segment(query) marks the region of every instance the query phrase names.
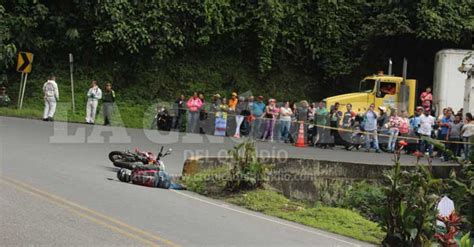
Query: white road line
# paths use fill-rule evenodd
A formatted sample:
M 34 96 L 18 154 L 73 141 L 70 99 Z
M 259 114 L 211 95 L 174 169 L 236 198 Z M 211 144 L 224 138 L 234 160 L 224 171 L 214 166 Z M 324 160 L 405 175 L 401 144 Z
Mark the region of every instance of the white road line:
M 224 205 L 211 202 L 191 195 L 175 190 L 171 190 L 176 193 L 189 198 L 206 203 L 211 205 L 229 210 L 240 213 L 246 215 L 254 217 L 274 223 L 295 229 L 321 236 L 341 242 L 347 244 L 354 246 L 359 246 L 361 245 L 357 244 L 350 242 L 322 233 L 314 231 L 301 227 L 272 219 L 255 214 L 254 214 L 240 210 L 230 207 L 225 204 Z

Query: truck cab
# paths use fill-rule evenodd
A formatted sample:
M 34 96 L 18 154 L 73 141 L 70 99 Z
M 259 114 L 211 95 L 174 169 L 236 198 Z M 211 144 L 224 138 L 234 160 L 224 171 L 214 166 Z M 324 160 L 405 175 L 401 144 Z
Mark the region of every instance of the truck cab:
M 370 104 L 374 103 L 377 110 L 379 106 L 383 106 L 388 109 L 393 108 L 401 109 L 402 104 L 405 98 L 405 104 L 409 115 L 414 114 L 415 103 L 416 99 L 416 80 L 412 79 L 407 79 L 405 84 L 407 89 L 405 91 L 407 96 L 403 97 L 403 77 L 399 77 L 388 75 L 372 75 L 364 78 L 359 84 L 359 88 L 358 92 L 339 95 L 326 98 L 325 101 L 328 109 L 338 101 L 341 105 L 340 109 L 344 112 L 346 104 L 351 103 L 353 107 L 351 108 L 357 113 L 363 113 L 368 109 Z

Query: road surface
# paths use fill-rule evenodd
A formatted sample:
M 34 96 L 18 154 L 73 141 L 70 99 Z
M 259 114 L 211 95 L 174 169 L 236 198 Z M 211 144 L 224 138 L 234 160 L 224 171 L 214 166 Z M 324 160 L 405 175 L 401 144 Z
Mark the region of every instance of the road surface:
M 186 191 L 177 191 L 143 187 L 119 182 L 115 177 L 115 170 L 107 159 L 107 154 L 113 150 L 124 150 L 135 147 L 150 151 L 157 150 L 162 143 L 173 150 L 173 154 L 165 159 L 167 170 L 174 174 L 180 174 L 186 155 L 213 155 L 222 154 L 236 143 L 229 138 L 204 137 L 197 135 L 175 136 L 177 133 L 165 133 L 158 136 L 151 136 L 158 131 L 146 132 L 142 130 L 51 122 L 14 118 L 0 117 L 0 232 L 0 246 L 21 245 L 53 245 L 57 246 L 74 245 L 89 246 L 120 245 L 199 246 L 363 246 L 368 244 L 345 237 L 260 214 Z M 259 152 L 263 154 L 278 154 L 293 157 L 303 157 L 391 164 L 389 154 L 357 153 L 340 150 L 323 150 L 311 148 L 297 148 L 282 144 L 258 143 Z M 414 158 L 404 157 L 407 162 L 414 162 Z

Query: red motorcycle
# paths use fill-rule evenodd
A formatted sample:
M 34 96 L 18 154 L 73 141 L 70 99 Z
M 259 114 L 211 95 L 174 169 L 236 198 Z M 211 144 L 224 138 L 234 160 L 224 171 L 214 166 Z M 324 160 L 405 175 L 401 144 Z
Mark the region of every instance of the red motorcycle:
M 140 165 L 146 165 L 155 166 L 162 170 L 165 168 L 164 163 L 160 159 L 172 153 L 172 149 L 170 149 L 164 153 L 163 152 L 164 147 L 162 146 L 157 156 L 151 152 L 145 152 L 141 151 L 137 148 L 133 151 L 114 151 L 110 152 L 108 156 L 113 165 L 120 168 L 124 168 L 132 170 L 135 166 Z
M 165 172 L 165 168 L 164 164 L 160 159 L 172 153 L 172 150 L 170 149 L 164 153 L 162 146 L 157 156 L 150 152 L 142 152 L 137 149 L 133 152 L 125 151 L 127 152 L 114 151 L 109 154 L 109 158 L 114 162 L 114 166 L 122 168 L 117 171 L 117 178 L 121 181 L 127 183 L 131 182 L 131 183 L 139 185 L 169 189 L 169 188 L 176 189 L 185 189 L 184 187 L 171 181 L 171 178 L 169 174 Z

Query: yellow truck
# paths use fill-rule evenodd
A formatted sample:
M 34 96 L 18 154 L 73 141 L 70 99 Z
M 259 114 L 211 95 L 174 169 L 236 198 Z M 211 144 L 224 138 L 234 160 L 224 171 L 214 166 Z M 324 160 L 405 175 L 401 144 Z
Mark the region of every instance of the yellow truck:
M 363 113 L 368 109 L 370 104 L 374 103 L 377 110 L 379 106 L 383 106 L 389 109 L 397 108 L 399 111 L 403 110 L 407 111 L 409 115 L 414 115 L 415 103 L 417 99 L 416 94 L 416 80 L 412 79 L 405 79 L 407 76 L 400 77 L 391 75 L 391 68 L 390 66 L 388 76 L 381 73 L 374 75 L 365 77 L 359 84 L 359 91 L 357 92 L 345 94 L 329 97 L 324 100 L 329 110 L 331 106 L 338 102 L 340 105 L 339 109 L 344 112 L 345 108 L 345 104 L 351 103 L 353 107 L 352 109 L 357 113 Z M 404 62 L 404 75 L 406 75 L 406 59 Z

